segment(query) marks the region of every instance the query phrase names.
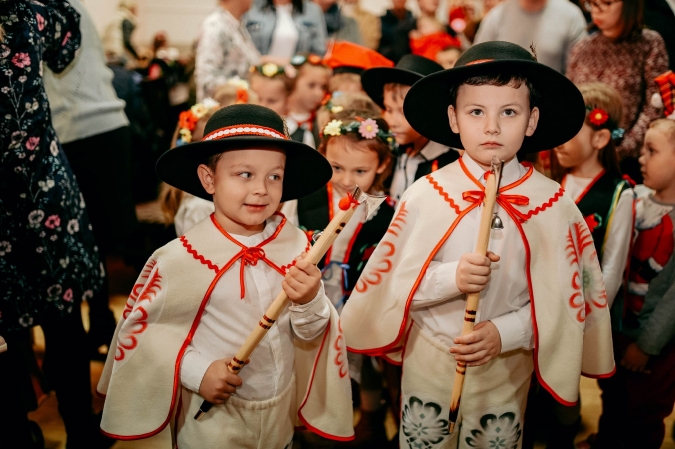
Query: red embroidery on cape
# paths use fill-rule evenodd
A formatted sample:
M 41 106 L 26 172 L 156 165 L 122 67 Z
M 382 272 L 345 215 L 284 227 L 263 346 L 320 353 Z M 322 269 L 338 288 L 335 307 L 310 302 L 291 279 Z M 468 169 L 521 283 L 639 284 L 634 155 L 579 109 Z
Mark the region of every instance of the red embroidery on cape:
M 349 372 L 347 365 L 347 360 L 343 334 L 340 321 L 338 318 L 338 334 L 334 343 L 334 348 L 337 352 L 334 361 L 335 365 L 339 367 L 339 374 L 340 378 L 344 378 Z
M 193 248 L 187 240 L 185 236 L 181 236 L 179 240 L 181 241 L 183 245 L 192 256 L 203 264 L 208 266 L 209 269 L 213 270 L 217 273 L 220 271 L 217 265 L 213 264 L 210 260 L 206 259 L 195 250 Z
M 550 199 L 541 205 L 523 215 L 523 221 L 526 221 L 533 216 L 538 214 L 549 208 L 563 196 L 564 191 L 561 187 Z
M 451 207 L 455 210 L 457 214 L 460 214 L 461 210 L 454 202 L 449 196 L 442 188 L 434 179 L 431 175 L 427 175 L 426 178 L 432 185 L 434 189 L 438 191 L 445 201 L 449 203 Z
M 147 280 L 151 273 L 157 262 L 156 260 L 151 260 L 145 265 L 138 279 L 143 281 L 138 283 L 133 286 L 133 287 L 122 314 L 123 319 L 127 318 L 137 300 L 141 290 L 146 284 Z
M 593 245 L 593 240 L 590 232 L 586 226 L 579 222 L 575 222 L 572 228 L 568 230 L 565 251 L 569 264 L 573 269 L 571 280 L 572 293 L 568 300 L 568 305 L 574 310 L 577 321 L 584 322 L 592 310 L 591 304 L 597 308 L 607 307 L 607 297 L 604 288 L 597 289 L 598 278 L 597 273 L 591 272 L 588 265 L 593 259 L 597 259 L 597 254 Z
M 378 245 L 378 247 L 386 247 L 387 251 L 381 255 L 381 259 L 377 262 L 373 264 L 369 264 L 369 271 L 362 273 L 355 287 L 356 291 L 362 293 L 368 290 L 368 285 L 379 285 L 382 281 L 382 273 L 387 273 L 391 271 L 393 265 L 390 259 L 396 252 L 396 247 L 394 243 L 383 239 Z M 404 228 L 401 226 L 406 224 L 406 219 L 408 212 L 406 208 L 406 202 L 403 202 L 398 212 L 392 221 L 386 234 L 391 234 L 398 238 L 398 232 Z
M 130 313 L 127 314 L 127 318 L 122 328 L 128 331 L 123 336 L 121 331 L 118 337 L 118 343 L 115 356 L 115 361 L 120 361 L 124 359 L 127 351 L 135 349 L 138 344 L 136 336 L 142 334 L 148 327 L 147 320 L 149 315 L 141 303 L 145 301 L 151 302 L 157 295 L 161 289 L 160 283 L 162 278 L 158 268 L 149 279 Z

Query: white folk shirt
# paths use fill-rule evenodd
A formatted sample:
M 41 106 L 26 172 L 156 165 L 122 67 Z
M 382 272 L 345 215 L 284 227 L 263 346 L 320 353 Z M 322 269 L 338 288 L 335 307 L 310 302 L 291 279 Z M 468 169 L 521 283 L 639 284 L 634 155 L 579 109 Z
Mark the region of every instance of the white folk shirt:
M 234 356 L 280 291 L 283 276 L 260 259 L 256 265 L 245 265 L 245 297 L 241 300 L 240 287 L 240 262 L 235 263 L 221 278 L 216 285 L 192 340 L 183 357 L 180 376 L 182 385 L 191 390 L 197 392 L 206 371 L 213 361 Z M 284 309 L 277 321 L 268 332 L 250 358 L 250 363 L 241 370 L 242 386 L 237 389 L 236 396 L 245 400 L 258 401 L 270 399 L 282 392 L 292 379 L 294 360 L 293 337 L 308 340 L 315 338 L 325 330 L 330 316 L 329 306 L 322 287 L 312 301 L 304 305 L 294 304 Z M 278 216 L 270 218 L 263 232 L 250 236 L 231 235 L 238 241 L 249 248 L 262 242 L 273 234 L 281 220 Z
M 622 193 L 616 206 L 611 224 L 612 228 L 608 229 L 601 262 L 602 273 L 608 300 L 608 306 L 611 310 L 614 300 L 623 281 L 623 277 L 627 264 L 633 228 L 633 208 L 634 194 L 632 189 L 626 189 Z M 594 179 L 590 178 L 582 178 L 567 174 L 564 183 L 565 192 L 576 202 L 580 201 L 580 196 Z
M 491 265 L 492 270 L 488 287 L 481 292 L 477 311 L 476 322 L 491 320 L 500 333 L 503 353 L 521 348 L 532 349 L 534 344 L 529 292 L 526 274 L 526 252 L 519 230 L 506 212 L 497 203 L 495 207 L 504 225 L 504 230 L 492 230 L 488 249 L 500 256 L 501 260 Z M 467 296 L 459 290 L 456 283 L 456 272 L 459 260 L 463 254 L 474 252 L 482 209 L 482 205 L 468 212 L 457 225 L 454 231 L 432 260 L 419 287 L 414 296 L 411 308 L 411 318 L 429 334 L 449 346 L 454 346 L 454 339 L 461 335 Z M 528 172 L 515 158 L 504 166 L 500 187 L 504 187 L 518 180 Z M 470 173 L 484 184 L 484 169 L 465 154 L 462 159 Z
M 453 151 L 448 147 L 432 141 L 429 141 L 420 152 L 412 157 L 405 153 L 398 157 L 395 168 L 390 189 L 390 196 L 397 204 L 405 190 L 415 182 L 415 176 L 419 165 L 423 163 L 437 158 L 448 151 Z
M 284 5 L 275 5 L 276 13 L 276 23 L 272 38 L 272 41 L 267 55 L 290 59 L 295 53 L 299 37 L 299 33 L 293 20 L 292 14 L 293 10 L 293 4 L 289 3 Z

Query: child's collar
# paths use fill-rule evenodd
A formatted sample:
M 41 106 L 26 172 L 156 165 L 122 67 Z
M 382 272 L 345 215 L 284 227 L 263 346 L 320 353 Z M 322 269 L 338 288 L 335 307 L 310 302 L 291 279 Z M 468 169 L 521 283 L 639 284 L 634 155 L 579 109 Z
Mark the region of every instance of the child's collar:
M 502 171 L 501 186 L 505 186 L 517 181 L 527 173 L 528 169 L 519 163 L 517 156 L 515 156 L 512 160 L 505 164 Z M 461 159 L 463 165 L 468 173 L 483 184 L 485 184 L 485 176 L 486 170 L 482 167 L 465 152 Z

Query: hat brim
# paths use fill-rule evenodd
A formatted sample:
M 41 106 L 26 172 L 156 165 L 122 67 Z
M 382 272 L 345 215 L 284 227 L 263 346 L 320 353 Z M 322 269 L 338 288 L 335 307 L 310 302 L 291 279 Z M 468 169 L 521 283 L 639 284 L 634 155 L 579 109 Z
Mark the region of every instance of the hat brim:
M 160 179 L 172 186 L 201 198 L 212 201 L 212 196 L 206 192 L 201 183 L 197 174 L 198 165 L 205 163 L 208 157 L 228 150 L 249 149 L 259 146 L 263 148 L 277 148 L 283 150 L 286 155 L 286 162 L 284 171 L 283 190 L 281 202 L 297 199 L 307 195 L 317 190 L 326 184 L 332 178 L 332 169 L 325 157 L 308 145 L 291 140 L 253 136 L 238 136 L 217 140 L 203 141 L 187 144 L 167 151 L 159 158 L 156 164 L 156 170 Z
M 540 112 L 537 127 L 533 135 L 525 138 L 520 152 L 526 153 L 552 149 L 570 140 L 579 132 L 585 119 L 585 107 L 583 97 L 575 85 L 562 74 L 540 63 L 517 60 L 494 60 L 450 69 L 427 76 L 415 84 L 407 94 L 404 104 L 404 113 L 408 122 L 416 131 L 433 141 L 458 149 L 464 149 L 459 135 L 452 131 L 449 124 L 448 109 L 450 102 L 450 86 L 462 84 L 468 77 L 495 74 L 515 74 L 524 76 L 530 81 L 539 94 L 540 99 L 537 105 Z
M 379 67 L 366 70 L 361 76 L 361 83 L 364 90 L 369 97 L 379 106 L 384 109 L 384 85 L 391 83 L 395 83 L 410 86 L 412 86 L 424 77 L 418 73 L 404 69 L 384 67 Z

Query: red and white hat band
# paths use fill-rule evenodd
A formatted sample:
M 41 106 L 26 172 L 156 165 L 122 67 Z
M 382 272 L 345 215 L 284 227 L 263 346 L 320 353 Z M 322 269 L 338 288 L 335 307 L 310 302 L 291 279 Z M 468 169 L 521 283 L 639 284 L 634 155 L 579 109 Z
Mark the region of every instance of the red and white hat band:
M 274 129 L 257 125 L 241 124 L 243 125 L 238 125 L 220 128 L 214 131 L 213 131 L 203 138 L 204 141 L 223 139 L 224 138 L 238 136 L 251 135 L 276 138 L 287 140 L 289 139 L 285 135 Z

